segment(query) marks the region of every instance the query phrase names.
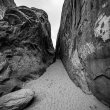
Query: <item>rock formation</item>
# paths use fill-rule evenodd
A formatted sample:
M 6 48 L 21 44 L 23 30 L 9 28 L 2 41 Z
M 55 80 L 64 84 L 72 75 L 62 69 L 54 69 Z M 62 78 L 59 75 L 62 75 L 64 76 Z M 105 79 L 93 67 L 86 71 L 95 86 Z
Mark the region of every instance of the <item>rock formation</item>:
M 16 7 L 16 5 L 14 1 L 15 0 L 0 0 L 0 19 L 2 19 L 4 15 L 5 10 L 9 7 Z
M 80 87 L 84 92 L 90 94 L 91 92 L 101 101 L 105 104 L 109 105 L 110 107 L 110 26 L 110 1 L 108 0 L 65 0 L 63 7 L 60 27 L 57 40 L 56 53 L 56 57 L 60 56 L 61 59 L 70 77 L 76 85 Z
M 54 54 L 54 49 L 52 44 L 51 35 L 51 28 L 50 24 L 48 20 L 48 16 L 45 11 L 33 7 L 29 8 L 25 6 L 16 7 L 16 6 L 13 0 L 0 0 L 0 6 L 3 18 L 3 19 L 0 20 L 0 96 L 2 96 L 8 93 L 18 90 L 22 88 L 22 84 L 28 80 L 37 78 L 42 75 L 48 66 L 53 62 Z
M 26 104 L 30 104 L 29 103 L 34 97 L 34 95 L 35 93 L 29 89 L 22 89 L 20 90 L 19 90 L 15 92 L 13 92 L 3 96 L 3 97 L 0 98 L 0 110 L 22 110 L 28 105 Z

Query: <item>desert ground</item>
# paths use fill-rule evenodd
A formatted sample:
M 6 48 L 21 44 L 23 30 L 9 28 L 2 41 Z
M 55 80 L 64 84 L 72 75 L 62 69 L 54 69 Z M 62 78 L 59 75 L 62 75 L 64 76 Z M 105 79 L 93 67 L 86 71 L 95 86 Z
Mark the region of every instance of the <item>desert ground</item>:
M 92 95 L 88 95 L 84 94 L 80 88 L 76 87 L 76 86 L 70 79 L 61 61 L 59 60 L 58 59 L 55 63 L 50 66 L 47 70 L 39 79 L 31 81 L 23 86 L 25 87 L 23 88 L 29 88 L 34 91 L 35 91 L 35 99 L 34 99 L 32 104 L 27 108 L 24 110 L 110 110 L 110 108 L 107 107 L 100 102 Z

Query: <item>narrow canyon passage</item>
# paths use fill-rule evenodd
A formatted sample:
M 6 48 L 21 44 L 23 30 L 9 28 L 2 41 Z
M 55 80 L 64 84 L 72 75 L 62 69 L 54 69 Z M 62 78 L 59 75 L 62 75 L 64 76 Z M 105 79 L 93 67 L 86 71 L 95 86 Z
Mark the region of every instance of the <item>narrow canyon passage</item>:
M 37 1 L 32 2 L 26 1 L 23 4 L 18 1 L 17 5 L 13 0 L 0 0 L 0 110 L 110 110 L 110 33 L 109 35 L 110 27 L 110 4 L 109 0 L 102 2 L 103 0 L 62 0 L 62 3 L 58 2 L 53 2 L 56 0 L 51 0 L 43 2 L 42 0 L 37 3 Z M 91 94 L 87 95 L 91 90 Z M 109 105 L 109 109 L 107 106 L 104 105 Z M 61 60 L 56 59 L 60 58 Z
M 94 96 L 90 95 L 87 95 L 82 92 L 80 88 L 76 87 L 75 85 L 70 79 L 61 61 L 59 60 L 58 59 L 55 63 L 50 66 L 44 74 L 39 79 L 35 80 L 33 80 L 25 85 L 24 84 L 24 88 L 29 88 L 35 91 L 36 98 L 30 107 L 29 107 L 24 110 L 109 110 L 109 108 L 108 108 L 97 100 Z

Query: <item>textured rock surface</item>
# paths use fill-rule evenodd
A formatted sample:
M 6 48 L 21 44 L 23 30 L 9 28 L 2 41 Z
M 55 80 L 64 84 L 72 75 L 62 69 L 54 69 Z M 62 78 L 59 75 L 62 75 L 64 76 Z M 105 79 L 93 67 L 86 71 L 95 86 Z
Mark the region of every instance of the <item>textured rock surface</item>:
M 4 15 L 5 10 L 10 7 L 15 7 L 16 5 L 14 1 L 15 0 L 0 0 L 0 19 L 2 19 Z
M 63 7 L 61 20 L 61 24 L 58 35 L 56 51 L 56 55 L 61 57 L 59 58 L 61 58 L 70 77 L 76 85 L 80 87 L 85 93 L 90 93 L 90 89 L 94 95 L 105 104 L 110 105 L 110 68 L 110 33 L 109 35 L 110 26 L 109 28 L 110 22 L 110 1 L 108 0 L 65 0 Z
M 22 110 L 25 106 L 26 108 L 27 103 L 28 105 L 29 103 L 34 97 L 35 93 L 29 89 L 21 89 L 21 90 L 14 92 L 8 94 L 3 96 L 3 97 L 0 98 L 0 110 Z
M 0 96 L 4 95 L 8 93 L 19 89 L 22 87 L 22 83 L 28 81 L 28 80 L 37 78 L 43 74 L 46 69 L 53 61 L 54 53 L 54 49 L 52 44 L 51 35 L 51 28 L 50 24 L 48 20 L 48 16 L 45 11 L 35 8 L 29 8 L 25 6 L 21 6 L 19 7 L 8 7 L 5 12 L 2 20 L 0 20 Z

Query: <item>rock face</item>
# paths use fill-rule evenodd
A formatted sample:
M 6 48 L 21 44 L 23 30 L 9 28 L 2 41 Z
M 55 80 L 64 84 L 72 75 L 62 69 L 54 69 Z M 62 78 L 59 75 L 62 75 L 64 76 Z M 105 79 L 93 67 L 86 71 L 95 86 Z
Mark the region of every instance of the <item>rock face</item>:
M 0 0 L 0 19 L 2 19 L 4 15 L 5 10 L 9 7 L 15 7 L 16 5 L 14 1 L 15 0 Z
M 3 97 L 0 98 L 0 110 L 22 110 L 25 106 L 26 108 L 27 104 L 29 104 L 29 103 L 34 97 L 34 92 L 29 89 L 21 89 L 21 90 L 14 92 L 8 94 L 3 96 Z
M 110 1 L 108 0 L 65 0 L 63 7 L 60 27 L 57 40 L 56 55 L 56 56 L 60 56 L 67 71 L 70 77 L 76 85 L 80 87 L 84 92 L 89 94 L 91 90 L 93 94 L 101 101 L 105 104 L 109 105 L 110 107 L 110 31 L 110 26 L 109 28 L 110 22 Z
M 7 9 L 6 9 L 4 14 L 3 19 L 0 20 L 0 96 L 1 96 L 19 89 L 22 87 L 22 83 L 29 80 L 29 79 L 33 79 L 37 78 L 43 74 L 46 69 L 53 61 L 54 53 L 54 49 L 52 44 L 51 35 L 51 28 L 50 24 L 48 20 L 48 16 L 45 11 L 35 8 L 29 8 L 25 6 L 15 7 L 8 7 L 7 5 Z M 7 4 L 8 2 L 8 0 L 7 0 Z

